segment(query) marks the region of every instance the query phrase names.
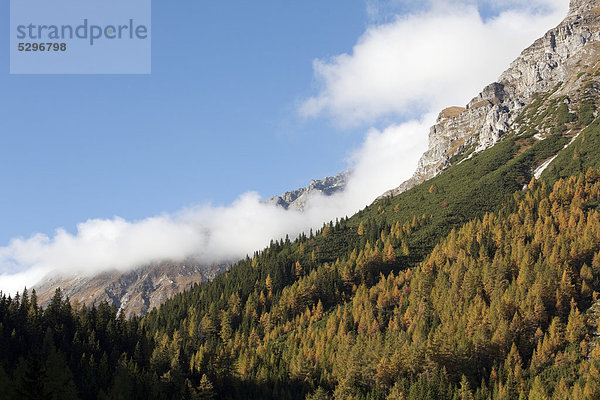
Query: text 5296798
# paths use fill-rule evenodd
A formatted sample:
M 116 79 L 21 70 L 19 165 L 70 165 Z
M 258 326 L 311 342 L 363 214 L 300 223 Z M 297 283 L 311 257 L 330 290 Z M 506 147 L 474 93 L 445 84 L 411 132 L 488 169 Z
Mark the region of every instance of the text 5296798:
M 67 49 L 67 43 L 55 43 L 51 42 L 43 43 L 34 43 L 26 42 L 24 43 L 18 43 L 18 51 L 23 52 L 21 51 L 28 52 L 65 52 Z

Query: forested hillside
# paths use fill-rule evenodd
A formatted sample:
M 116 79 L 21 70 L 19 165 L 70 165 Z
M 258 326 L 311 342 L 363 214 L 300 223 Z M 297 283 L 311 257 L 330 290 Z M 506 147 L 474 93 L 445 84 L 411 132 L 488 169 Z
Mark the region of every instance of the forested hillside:
M 34 293 L 0 299 L 0 392 L 5 398 L 222 399 L 270 398 L 283 399 L 441 399 L 600 398 L 600 352 L 597 348 L 596 302 L 600 286 L 600 122 L 595 117 L 595 87 L 590 84 L 586 102 L 563 107 L 566 99 L 553 97 L 553 91 L 537 98 L 513 130 L 496 146 L 470 157 L 467 153 L 439 176 L 396 197 L 384 198 L 354 216 L 327 224 L 318 232 L 278 241 L 232 267 L 228 272 L 177 296 L 143 318 L 127 320 L 106 304 L 91 309 L 71 303 L 58 292 L 46 310 L 39 307 Z M 554 155 L 559 154 L 538 182 L 533 179 L 534 169 Z M 536 135 L 540 126 L 551 133 L 544 139 Z

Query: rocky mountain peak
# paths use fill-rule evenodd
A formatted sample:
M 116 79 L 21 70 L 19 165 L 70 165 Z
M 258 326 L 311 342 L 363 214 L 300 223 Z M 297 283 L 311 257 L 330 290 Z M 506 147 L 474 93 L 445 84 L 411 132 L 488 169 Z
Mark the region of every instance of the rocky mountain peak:
M 600 0 L 571 0 L 569 14 L 557 27 L 552 29 L 526 49 L 521 54 L 499 78 L 498 81 L 487 86 L 463 108 L 459 107 L 451 107 L 441 112 L 434 126 L 429 131 L 429 147 L 420 160 L 414 176 L 397 188 L 383 195 L 396 195 L 435 176 L 458 160 L 491 147 L 499 141 L 517 119 L 525 107 L 533 101 L 535 95 L 553 91 L 552 96 L 558 97 L 580 93 L 586 75 L 597 73 L 600 67 Z
M 292 191 L 287 192 L 280 196 L 276 196 L 272 197 L 265 202 L 283 207 L 285 209 L 295 209 L 299 211 L 303 210 L 309 197 L 318 194 L 328 196 L 332 195 L 344 189 L 346 185 L 349 176 L 349 172 L 344 172 L 332 177 L 327 177 L 320 180 L 312 180 L 309 186 Z

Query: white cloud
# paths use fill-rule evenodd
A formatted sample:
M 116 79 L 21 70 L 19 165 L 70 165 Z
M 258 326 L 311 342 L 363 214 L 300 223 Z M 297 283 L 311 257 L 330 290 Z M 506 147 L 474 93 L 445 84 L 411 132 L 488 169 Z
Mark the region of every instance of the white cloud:
M 342 54 L 326 60 L 316 59 L 313 66 L 315 77 L 320 86 L 319 93 L 305 101 L 299 110 L 303 116 L 314 117 L 323 114 L 333 117 L 342 125 L 375 122 L 378 118 L 388 116 L 411 117 L 452 105 L 464 105 L 486 84 L 495 80 L 514 58 L 525 48 L 563 18 L 566 13 L 567 1 L 558 4 L 554 1 L 539 2 L 547 7 L 532 7 L 532 3 L 513 1 L 511 6 L 492 19 L 483 20 L 475 4 L 465 1 L 432 1 L 426 11 L 396 17 L 393 22 L 371 27 L 360 38 L 350 54 Z
M 92 220 L 79 224 L 74 235 L 59 228 L 52 237 L 39 234 L 27 239 L 15 239 L 0 249 L 0 289 L 12 293 L 34 284 L 50 271 L 93 274 L 104 270 L 133 268 L 158 260 L 176 260 L 194 257 L 208 263 L 238 259 L 267 245 L 270 240 L 320 227 L 323 222 L 355 213 L 387 190 L 397 186 L 412 175 L 418 159 L 426 147 L 427 135 L 438 111 L 446 105 L 465 103 L 504 70 L 523 48 L 560 20 L 565 10 L 550 1 L 544 3 L 553 12 L 544 14 L 533 12 L 530 6 L 502 11 L 495 19 L 482 20 L 472 3 L 455 0 L 451 9 L 445 1 L 431 1 L 426 12 L 396 18 L 393 22 L 369 28 L 358 41 L 351 54 L 342 54 L 327 61 L 315 60 L 315 74 L 322 84 L 322 90 L 303 105 L 302 112 L 308 116 L 328 114 L 343 124 L 371 122 L 387 115 L 413 116 L 413 120 L 390 126 L 384 130 L 368 129 L 363 145 L 347 160 L 353 172 L 346 190 L 331 197 L 315 196 L 308 201 L 304 214 L 261 203 L 257 193 L 246 193 L 228 207 L 206 205 L 184 210 L 174 215 L 163 215 L 132 222 L 117 218 L 110 220 Z

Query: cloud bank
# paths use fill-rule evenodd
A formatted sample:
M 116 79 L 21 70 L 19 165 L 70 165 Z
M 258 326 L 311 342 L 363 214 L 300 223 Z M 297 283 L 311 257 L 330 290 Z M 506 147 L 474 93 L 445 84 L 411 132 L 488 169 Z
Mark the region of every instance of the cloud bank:
M 6 246 L 0 248 L 0 289 L 11 294 L 33 285 L 49 273 L 92 274 L 111 269 L 127 269 L 162 260 L 180 260 L 191 257 L 210 263 L 236 260 L 266 246 L 272 240 L 322 226 L 323 222 L 355 213 L 387 190 L 396 187 L 412 175 L 419 157 L 425 151 L 428 131 L 440 109 L 449 105 L 466 103 L 488 83 L 492 82 L 527 45 L 561 20 L 566 13 L 566 2 L 540 1 L 535 3 L 514 1 L 494 3 L 507 5 L 493 18 L 483 19 L 473 1 L 431 1 L 419 7 L 419 11 L 394 17 L 391 22 L 370 26 L 358 40 L 351 53 L 338 55 L 327 60 L 314 60 L 314 75 L 320 86 L 318 93 L 303 103 L 299 111 L 306 117 L 323 116 L 334 119 L 342 125 L 380 123 L 392 118 L 403 122 L 380 129 L 367 129 L 363 145 L 348 157 L 348 166 L 353 172 L 345 190 L 330 197 L 316 195 L 309 200 L 303 213 L 263 203 L 257 193 L 244 193 L 232 205 L 220 207 L 206 205 L 136 221 L 115 218 L 108 220 L 89 220 L 78 225 L 74 235 L 60 228 L 51 236 L 40 234 L 27 238 L 14 239 Z M 399 1 L 407 6 L 412 1 Z
M 350 53 L 313 61 L 313 66 L 320 91 L 301 105 L 300 113 L 306 117 L 325 115 L 335 118 L 341 125 L 371 123 L 385 116 L 409 118 L 453 104 L 464 105 L 481 90 L 482 84 L 494 82 L 521 51 L 566 15 L 567 1 L 562 1 L 558 7 L 550 0 L 543 9 L 550 12 L 541 12 L 529 2 L 526 7 L 515 8 L 515 2 L 504 2 L 507 9 L 494 17 L 484 21 L 477 7 L 467 2 L 433 1 L 426 11 L 396 17 L 393 22 L 371 27 L 362 35 Z

